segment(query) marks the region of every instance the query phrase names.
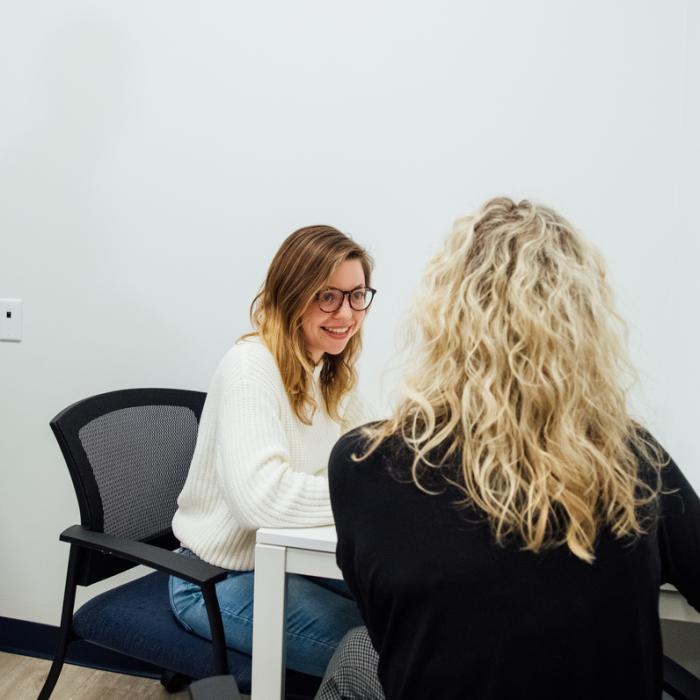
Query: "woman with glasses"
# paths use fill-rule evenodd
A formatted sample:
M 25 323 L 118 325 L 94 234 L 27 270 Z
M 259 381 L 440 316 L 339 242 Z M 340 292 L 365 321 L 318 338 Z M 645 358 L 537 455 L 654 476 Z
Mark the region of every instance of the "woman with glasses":
M 547 207 L 498 197 L 456 224 L 443 249 L 431 260 L 408 320 L 415 342 L 405 375 L 405 394 L 390 419 L 342 437 L 329 462 L 330 489 L 338 536 L 337 560 L 368 629 L 351 632 L 332 660 L 318 699 L 423 698 L 490 700 L 532 699 L 545 700 L 660 700 L 662 657 L 658 602 L 660 583 L 670 582 L 700 611 L 700 501 L 675 463 L 629 415 L 626 396 L 633 377 L 601 257 L 565 219 Z
M 257 528 L 321 526 L 333 523 L 326 470 L 330 451 L 341 434 L 371 418 L 357 394 L 355 364 L 361 349 L 361 328 L 375 291 L 370 286 L 372 260 L 365 250 L 341 232 L 327 225 L 301 228 L 286 239 L 272 261 L 264 283 L 250 308 L 254 331 L 244 336 L 224 357 L 214 375 L 204 407 L 191 466 L 173 521 L 173 530 L 183 546 L 182 553 L 230 570 L 231 574 L 216 586 L 228 647 L 249 654 L 252 650 L 254 550 Z M 321 677 L 330 657 L 346 631 L 360 622 L 356 605 L 342 583 L 292 575 L 288 576 L 286 661 L 289 668 Z M 171 607 L 183 627 L 210 639 L 208 619 L 201 591 L 198 586 L 174 577 L 170 581 Z

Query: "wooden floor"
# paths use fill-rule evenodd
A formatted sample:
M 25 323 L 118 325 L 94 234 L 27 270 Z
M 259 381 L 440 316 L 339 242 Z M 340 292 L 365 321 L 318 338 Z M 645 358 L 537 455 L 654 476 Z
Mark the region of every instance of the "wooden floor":
M 170 695 L 164 690 L 159 681 L 137 677 L 100 671 L 66 664 L 63 669 L 50 700 L 131 700 L 135 699 L 154 700 L 187 700 L 190 694 L 186 691 Z M 50 667 L 50 661 L 0 652 L 0 698 L 10 700 L 36 700 Z

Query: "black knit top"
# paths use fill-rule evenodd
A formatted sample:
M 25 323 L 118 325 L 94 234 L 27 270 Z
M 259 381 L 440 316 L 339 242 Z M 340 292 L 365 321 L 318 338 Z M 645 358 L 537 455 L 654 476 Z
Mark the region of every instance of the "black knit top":
M 461 494 L 446 486 L 439 495 L 426 495 L 409 480 L 410 457 L 393 439 L 384 443 L 368 460 L 357 463 L 350 459 L 363 446 L 356 431 L 342 437 L 331 454 L 329 469 L 331 497 L 338 535 L 337 561 L 356 600 L 380 658 L 379 675 L 388 700 L 415 698 L 443 700 L 625 700 L 657 700 L 661 697 L 662 653 L 658 608 L 660 583 L 673 583 L 696 609 L 700 609 L 700 500 L 673 461 L 661 471 L 665 490 L 675 491 L 658 497 L 658 515 L 645 537 L 617 540 L 608 532 L 601 532 L 592 565 L 582 562 L 564 546 L 537 554 L 523 551 L 516 543 L 497 546 L 487 523 L 475 511 L 454 506 Z

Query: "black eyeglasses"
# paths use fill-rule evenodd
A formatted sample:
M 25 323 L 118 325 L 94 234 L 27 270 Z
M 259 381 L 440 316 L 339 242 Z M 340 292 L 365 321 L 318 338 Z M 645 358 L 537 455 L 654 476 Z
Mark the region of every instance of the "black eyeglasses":
M 351 308 L 356 311 L 363 311 L 368 309 L 377 290 L 367 287 L 361 287 L 350 291 L 344 291 L 334 288 L 328 288 L 316 294 L 314 298 L 321 310 L 327 313 L 331 313 L 340 309 L 344 302 L 345 297 L 347 296 Z

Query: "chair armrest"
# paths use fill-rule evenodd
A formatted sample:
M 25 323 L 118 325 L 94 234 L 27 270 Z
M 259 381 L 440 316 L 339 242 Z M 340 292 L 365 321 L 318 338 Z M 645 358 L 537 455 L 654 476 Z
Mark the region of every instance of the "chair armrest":
M 677 700 L 700 700 L 700 679 L 688 671 L 683 667 L 665 655 L 663 661 L 663 689 Z
M 63 531 L 58 539 L 84 548 L 96 550 L 103 554 L 119 557 L 170 574 L 199 585 L 215 583 L 227 577 L 229 571 L 209 564 L 201 560 L 189 557 L 142 542 L 113 536 L 103 533 L 90 530 L 79 525 L 74 525 Z

